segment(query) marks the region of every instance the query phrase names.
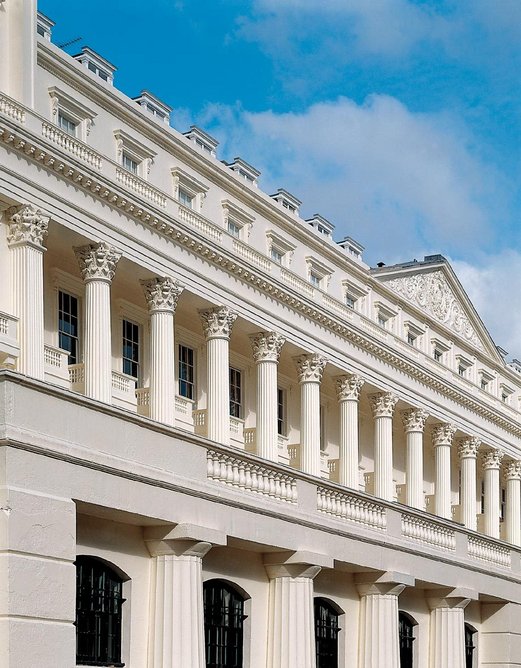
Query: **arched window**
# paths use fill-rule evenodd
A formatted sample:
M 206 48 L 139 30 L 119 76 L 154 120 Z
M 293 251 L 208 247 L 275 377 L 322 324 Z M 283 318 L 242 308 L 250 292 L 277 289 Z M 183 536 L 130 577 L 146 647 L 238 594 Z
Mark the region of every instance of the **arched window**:
M 416 623 L 407 613 L 399 612 L 399 635 L 400 657 L 400 668 L 413 668 L 413 644 L 415 639 L 414 634 L 414 628 Z
M 122 578 L 103 561 L 89 556 L 78 556 L 76 562 L 77 577 L 76 614 L 77 664 L 82 665 L 109 666 L 124 666 L 121 662 L 121 607 L 124 601 L 122 597 Z
M 476 633 L 476 629 L 471 626 L 472 625 L 465 623 L 465 668 L 474 668 L 474 652 L 475 650 L 474 637 Z
M 206 666 L 210 668 L 243 668 L 243 626 L 245 618 L 244 611 L 244 597 L 229 583 L 219 580 L 211 580 L 204 583 L 203 588 L 205 641 L 206 653 Z
M 314 603 L 315 634 L 316 656 L 316 664 L 317 668 L 338 668 L 338 635 L 340 630 L 338 621 L 339 615 L 334 606 L 328 600 L 321 598 L 315 598 Z

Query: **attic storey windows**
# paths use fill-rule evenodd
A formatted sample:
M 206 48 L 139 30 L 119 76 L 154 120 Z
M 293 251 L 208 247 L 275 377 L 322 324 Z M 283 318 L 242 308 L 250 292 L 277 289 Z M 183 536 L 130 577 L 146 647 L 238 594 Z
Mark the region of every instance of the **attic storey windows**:
M 51 119 L 53 123 L 59 127 L 62 131 L 71 136 L 76 137 L 82 141 L 86 141 L 90 131 L 96 113 L 68 94 L 56 86 L 48 88 L 50 99 Z
M 327 292 L 327 290 L 330 278 L 334 270 L 332 270 L 317 259 L 312 257 L 306 257 L 306 261 L 308 274 L 308 279 L 313 286 Z
M 229 200 L 226 199 L 221 201 L 223 212 L 223 220 L 225 229 L 233 236 L 243 241 L 247 241 L 250 235 L 251 227 L 254 221 L 254 217 L 246 211 Z
M 285 267 L 290 267 L 292 256 L 295 246 L 280 235 L 272 230 L 269 230 L 266 234 L 268 255 L 271 259 L 275 263 Z
M 181 168 L 177 167 L 171 170 L 173 181 L 174 197 L 178 200 L 181 205 L 197 212 L 201 212 L 204 199 L 209 189 L 206 185 Z
M 141 178 L 147 179 L 149 174 L 151 165 L 156 153 L 132 137 L 122 130 L 116 130 L 114 133 L 118 161 L 124 170 Z

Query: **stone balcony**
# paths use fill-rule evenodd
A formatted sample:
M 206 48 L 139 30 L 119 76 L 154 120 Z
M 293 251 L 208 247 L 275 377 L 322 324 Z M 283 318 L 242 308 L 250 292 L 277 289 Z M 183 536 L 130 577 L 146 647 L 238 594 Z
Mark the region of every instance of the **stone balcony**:
M 9 368 L 15 368 L 17 359 L 19 355 L 19 349 L 17 329 L 18 329 L 18 318 L 0 311 L 0 367 Z

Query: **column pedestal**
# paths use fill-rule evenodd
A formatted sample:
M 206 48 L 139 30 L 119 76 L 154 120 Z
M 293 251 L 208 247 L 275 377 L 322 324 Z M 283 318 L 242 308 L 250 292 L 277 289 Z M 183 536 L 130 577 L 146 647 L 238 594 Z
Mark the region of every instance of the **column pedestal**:
M 475 531 L 477 528 L 476 503 L 477 497 L 476 493 L 477 489 L 476 462 L 478 450 L 481 443 L 479 439 L 474 437 L 468 437 L 458 441 L 458 452 L 460 460 L 461 480 L 461 493 L 460 504 L 461 512 L 460 521 L 468 528 Z
M 425 422 L 427 418 L 427 413 L 422 409 L 412 408 L 402 412 L 402 419 L 406 436 L 406 505 L 423 510 L 424 509 L 423 476 L 423 433 Z
M 508 461 L 505 467 L 506 495 L 506 515 L 505 519 L 506 525 L 506 540 L 510 543 L 517 546 L 521 545 L 521 461 Z
M 392 501 L 395 495 L 393 481 L 393 441 L 392 434 L 393 414 L 398 398 L 391 393 L 378 393 L 369 397 L 374 419 L 374 495 L 388 501 Z
M 317 354 L 298 356 L 295 360 L 299 382 L 301 387 L 301 419 L 300 428 L 301 432 L 300 441 L 300 462 L 301 470 L 312 475 L 320 477 L 321 473 L 320 456 L 320 384 L 327 359 Z
M 435 456 L 435 514 L 444 518 L 451 519 L 452 515 L 451 492 L 451 448 L 453 437 L 456 429 L 452 424 L 439 423 L 433 426 L 432 435 L 432 439 Z
M 503 453 L 498 450 L 491 450 L 483 454 L 484 488 L 484 501 L 485 521 L 484 530 L 486 534 L 494 538 L 500 538 L 500 469 Z
M 339 450 L 339 483 L 355 490 L 359 490 L 359 445 L 358 410 L 360 393 L 364 382 L 362 378 L 355 374 L 346 374 L 335 379 L 337 396 L 339 404 L 340 419 Z

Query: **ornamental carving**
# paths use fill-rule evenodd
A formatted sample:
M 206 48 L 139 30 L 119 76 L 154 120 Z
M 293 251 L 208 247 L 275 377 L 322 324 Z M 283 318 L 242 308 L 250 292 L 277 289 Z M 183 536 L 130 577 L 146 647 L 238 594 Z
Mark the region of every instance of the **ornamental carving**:
M 392 393 L 377 393 L 369 396 L 369 399 L 374 418 L 387 417 L 392 418 L 396 404 L 398 400 L 398 397 Z
M 319 354 L 304 354 L 294 359 L 297 371 L 298 379 L 300 383 L 307 382 L 315 382 L 320 383 L 321 381 L 324 369 L 327 363 L 327 359 Z
M 200 316 L 204 333 L 207 339 L 212 338 L 224 338 L 229 339 L 232 327 L 237 317 L 237 313 L 232 311 L 227 307 L 223 306 L 219 306 L 210 309 L 199 311 Z
M 285 342 L 285 338 L 281 335 L 275 332 L 261 332 L 251 336 L 250 337 L 254 359 L 256 363 L 267 361 L 278 363 L 281 350 Z
M 84 281 L 97 280 L 104 280 L 108 282 L 112 281 L 114 277 L 117 264 L 121 257 L 121 253 L 108 243 L 103 242 L 78 247 L 74 247 L 74 251 L 79 264 L 82 277 Z
M 424 273 L 393 279 L 387 282 L 390 287 L 406 299 L 422 309 L 481 350 L 483 350 L 483 346 L 477 334 L 469 320 L 462 305 L 457 298 L 450 287 L 442 271 L 436 271 L 429 273 Z
M 504 469 L 504 476 L 505 480 L 521 480 L 521 461 L 510 460 L 505 463 Z
M 500 469 L 502 459 L 504 455 L 503 451 L 497 450 L 489 450 L 483 454 L 482 460 L 482 464 L 483 470 L 492 469 Z
M 335 379 L 335 385 L 338 401 L 344 401 L 349 400 L 358 401 L 360 396 L 361 389 L 364 383 L 364 379 L 360 376 L 356 374 L 345 374 L 347 375 L 340 376 Z
M 140 280 L 142 286 L 147 304 L 150 312 L 156 312 L 165 311 L 174 313 L 176 309 L 179 297 L 184 288 L 176 281 L 169 277 L 155 278 L 148 280 Z
M 467 437 L 458 439 L 458 454 L 460 458 L 473 458 L 477 457 L 478 452 L 481 442 L 479 438 L 475 437 Z
M 43 239 L 47 235 L 49 218 L 38 208 L 33 205 L 28 204 L 15 207 L 8 209 L 8 225 L 7 240 L 9 245 L 20 244 L 31 244 L 43 248 Z
M 432 443 L 434 447 L 445 445 L 451 446 L 452 444 L 453 438 L 456 431 L 456 427 L 449 423 L 438 423 L 432 426 Z
M 423 431 L 428 414 L 423 408 L 411 408 L 403 411 L 401 414 L 405 432 L 423 432 Z

